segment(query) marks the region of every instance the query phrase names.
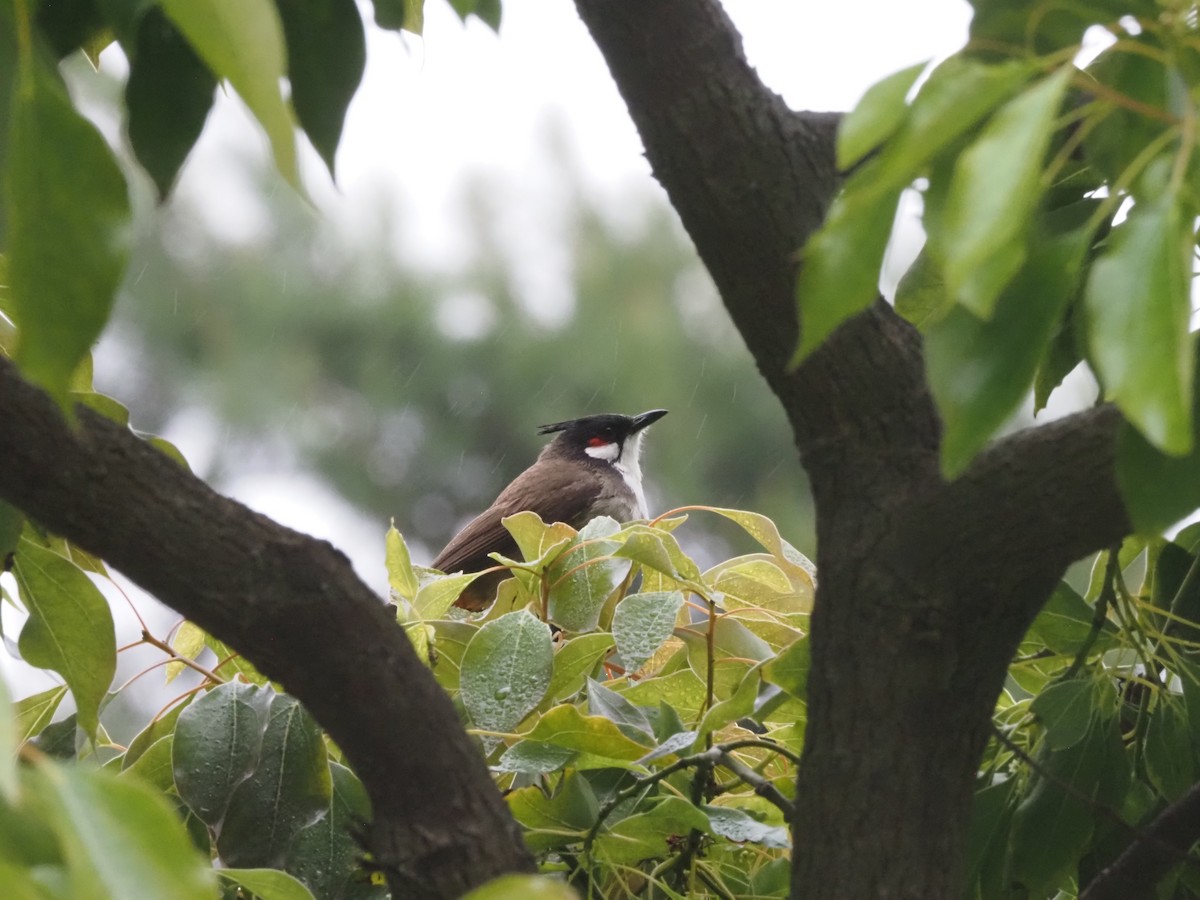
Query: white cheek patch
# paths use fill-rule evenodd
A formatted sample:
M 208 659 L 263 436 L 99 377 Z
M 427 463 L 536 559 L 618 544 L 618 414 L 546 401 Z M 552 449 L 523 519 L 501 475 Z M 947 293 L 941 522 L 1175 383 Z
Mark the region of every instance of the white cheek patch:
M 619 444 L 615 442 L 609 443 L 597 446 L 588 446 L 584 448 L 586 453 L 591 457 L 607 461 L 612 462 L 619 458 L 621 452 L 621 448 Z

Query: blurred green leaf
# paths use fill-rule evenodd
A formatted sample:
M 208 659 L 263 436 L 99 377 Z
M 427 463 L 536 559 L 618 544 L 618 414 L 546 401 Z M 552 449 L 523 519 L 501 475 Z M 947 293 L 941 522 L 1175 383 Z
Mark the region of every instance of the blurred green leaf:
M 259 762 L 253 773 L 234 788 L 217 839 L 217 848 L 223 862 L 234 867 L 281 867 L 292 839 L 329 808 L 332 788 L 327 752 L 319 727 L 298 701 L 288 695 L 276 694 L 271 699 L 268 723 L 263 734 Z
M 9 229 L 9 270 L 14 316 L 19 332 L 16 359 L 26 375 L 63 402 L 72 374 L 106 324 L 128 255 L 130 212 L 125 180 L 107 145 L 94 126 L 77 113 L 55 76 L 33 61 L 24 62 L 13 106 L 9 167 L 6 186 Z
M 1122 497 L 1136 531 L 1142 535 L 1157 535 L 1200 506 L 1200 434 L 1200 418 L 1193 409 L 1192 423 L 1192 450 L 1183 456 L 1169 454 L 1154 446 L 1141 431 L 1127 422 L 1122 423 L 1117 440 L 1116 474 Z M 1196 384 L 1200 379 L 1200 365 L 1193 374 L 1192 401 L 1200 400 Z
M 31 665 L 54 670 L 64 678 L 76 702 L 80 725 L 92 738 L 97 734 L 99 708 L 116 670 L 116 647 L 114 627 L 108 603 L 95 585 L 75 564 L 25 538 L 19 546 L 13 571 L 30 617 L 23 627 L 18 643 L 22 655 Z
M 1179 195 L 1168 191 L 1156 199 L 1145 199 L 1135 205 L 1124 222 L 1114 228 L 1106 250 L 1092 266 L 1085 290 L 1091 360 L 1107 394 L 1152 445 L 1178 457 L 1193 448 L 1192 407 L 1194 352 L 1189 330 L 1193 214 L 1185 212 Z
M 395 30 L 403 29 L 419 35 L 423 33 L 424 17 L 424 0 L 373 0 L 375 21 L 380 28 Z
M 286 872 L 270 868 L 223 868 L 217 871 L 222 881 L 227 884 L 237 885 L 252 893 L 257 900 L 313 900 L 314 896 L 302 882 Z
M 16 551 L 25 521 L 24 513 L 0 499 L 0 571 L 6 570 L 9 564 L 9 556 Z
M 72 897 L 153 897 L 163 900 L 214 900 L 217 894 L 215 874 L 208 861 L 197 852 L 172 809 L 158 792 L 136 780 L 117 778 L 105 772 L 81 766 L 40 766 L 35 784 L 37 792 L 54 815 L 54 826 L 66 852 Z
M 263 742 L 272 706 L 273 693 L 269 688 L 230 682 L 214 688 L 194 701 L 177 716 L 173 752 L 174 777 L 180 795 L 194 814 L 211 827 L 217 827 L 224 818 L 235 790 L 258 768 L 263 751 Z
M 578 894 L 569 886 L 556 877 L 539 875 L 506 875 L 489 882 L 463 896 L 463 900 L 578 900 Z
M 16 804 L 18 783 L 17 774 L 17 752 L 21 739 L 17 722 L 16 712 L 6 680 L 0 677 L 0 806 L 6 801 L 10 804 Z
M 154 719 L 141 730 L 132 740 L 122 758 L 122 769 L 129 767 L 145 752 L 152 746 L 168 735 L 174 735 L 176 725 L 179 715 L 186 709 L 191 698 L 172 706 L 170 710 Z
M 1061 235 L 1039 237 L 1030 249 L 1030 258 L 1001 296 L 988 319 L 981 319 L 963 306 L 956 306 L 928 329 L 926 336 L 926 364 L 930 385 L 944 425 L 941 453 L 943 470 L 948 477 L 959 474 L 1005 420 L 1013 414 L 1028 393 L 1055 326 L 1070 299 L 1090 238 L 1090 232 L 1080 230 Z
M 1074 66 L 1070 62 L 999 109 L 976 139 L 957 159 L 941 232 L 930 236 L 938 246 L 943 263 L 947 291 L 979 318 L 990 319 L 998 297 L 1024 261 L 1031 217 L 1042 192 L 1039 183 L 1047 148 Z
M 183 163 L 199 137 L 213 103 L 217 81 L 190 44 L 156 5 L 144 10 L 138 19 L 132 45 L 124 44 L 131 68 L 125 90 L 125 100 L 128 116 L 126 129 L 130 143 L 139 161 L 151 177 L 161 199 L 168 194 Z
M 332 175 L 335 157 L 347 109 L 360 83 L 365 65 L 365 36 L 362 20 L 354 0 L 276 0 L 287 43 L 288 75 L 292 90 L 291 99 L 298 119 Z M 420 12 L 420 2 L 412 2 L 413 6 Z
M 898 282 L 895 297 L 895 308 L 897 312 L 923 332 L 939 320 L 955 306 L 955 300 L 946 288 L 941 266 L 931 252 L 930 246 L 926 245 Z
M 839 128 L 837 147 L 837 165 L 844 170 L 850 168 L 891 136 L 902 124 L 907 113 L 906 97 L 919 76 L 929 63 L 922 62 L 886 77 L 869 88 L 852 111 L 843 118 Z
M 215 75 L 230 82 L 265 130 L 272 147 L 276 166 L 285 179 L 296 188 L 300 187 L 291 111 L 281 92 L 281 84 L 285 74 L 286 52 L 282 25 L 277 8 L 271 0 L 161 0 L 163 9 Z
M 509 732 L 538 705 L 550 684 L 553 668 L 553 651 L 550 627 L 523 610 L 508 614 L 481 627 L 468 645 L 461 664 L 460 687 L 462 700 L 475 727 L 490 732 Z

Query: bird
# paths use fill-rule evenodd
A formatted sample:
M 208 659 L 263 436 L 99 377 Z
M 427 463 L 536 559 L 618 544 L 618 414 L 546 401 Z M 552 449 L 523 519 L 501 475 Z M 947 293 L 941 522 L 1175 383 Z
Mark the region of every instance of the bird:
M 540 426 L 537 433 L 556 436 L 542 449 L 535 462 L 502 490 L 493 503 L 455 535 L 433 561 L 432 567 L 443 572 L 478 572 L 498 565 L 488 555 L 495 552 L 511 558 L 520 558 L 518 546 L 501 521 L 521 511 L 534 511 L 547 523 L 561 522 L 578 529 L 597 516 L 609 516 L 621 523 L 648 517 L 640 463 L 642 441 L 647 427 L 667 414 L 666 409 L 654 409 L 637 415 L 605 414 L 591 415 Z M 498 585 L 510 574 L 502 569 L 477 578 L 461 592 L 454 605 L 474 612 L 484 609 L 494 601 Z

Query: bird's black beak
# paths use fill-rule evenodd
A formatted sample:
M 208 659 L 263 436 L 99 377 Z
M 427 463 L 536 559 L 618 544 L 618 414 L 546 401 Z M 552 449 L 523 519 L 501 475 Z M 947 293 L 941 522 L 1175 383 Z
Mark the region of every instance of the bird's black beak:
M 669 411 L 665 409 L 655 409 L 637 415 L 632 418 L 632 427 L 630 431 L 631 435 L 645 428 L 665 416 Z

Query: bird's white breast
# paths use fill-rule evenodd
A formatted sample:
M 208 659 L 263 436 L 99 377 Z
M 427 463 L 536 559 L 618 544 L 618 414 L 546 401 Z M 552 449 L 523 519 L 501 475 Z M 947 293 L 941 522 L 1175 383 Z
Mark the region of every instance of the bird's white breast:
M 621 475 L 623 479 L 634 495 L 636 507 L 632 518 L 648 518 L 648 508 L 642 484 L 642 473 L 640 465 L 640 455 L 643 432 L 638 432 L 629 439 L 619 457 L 614 463 L 614 467 Z

